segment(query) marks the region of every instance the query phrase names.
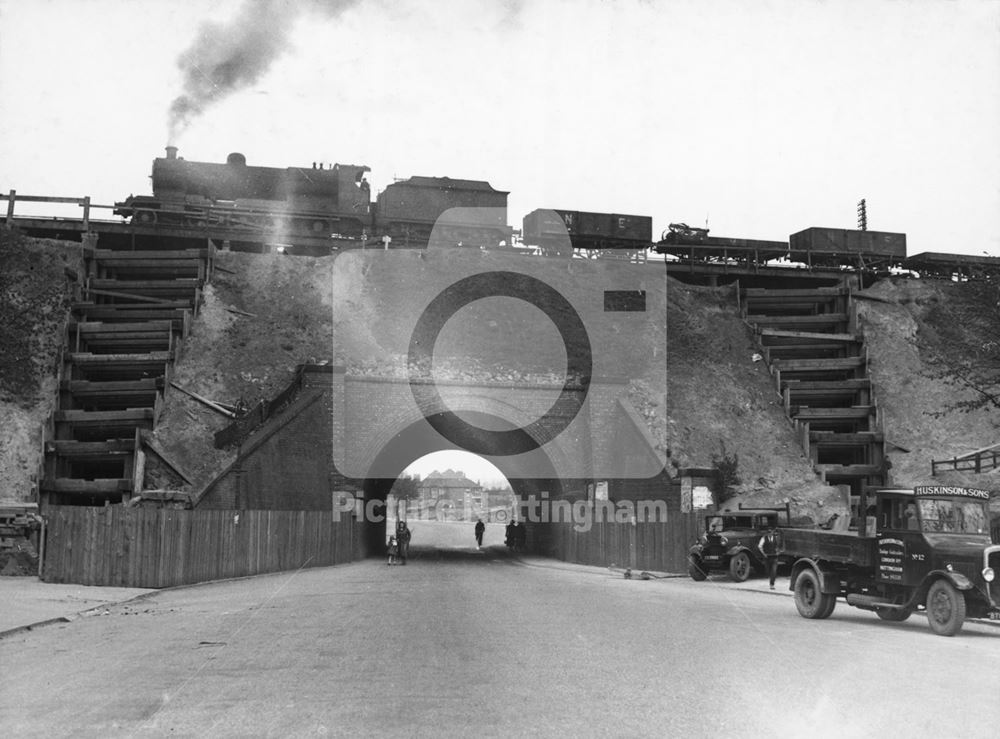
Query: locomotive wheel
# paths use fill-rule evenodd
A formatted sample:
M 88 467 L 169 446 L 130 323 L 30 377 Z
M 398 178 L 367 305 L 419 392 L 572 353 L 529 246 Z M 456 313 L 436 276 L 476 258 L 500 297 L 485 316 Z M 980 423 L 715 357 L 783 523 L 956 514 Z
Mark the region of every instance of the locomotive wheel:
M 749 555 L 744 551 L 735 555 L 730 559 L 729 568 L 729 573 L 732 579 L 737 582 L 744 582 L 750 577 L 752 570 L 752 564 Z
M 944 636 L 952 636 L 959 632 L 964 622 L 966 613 L 966 605 L 964 597 L 948 580 L 938 580 L 932 584 L 927 594 L 926 607 L 929 625 L 936 634 Z

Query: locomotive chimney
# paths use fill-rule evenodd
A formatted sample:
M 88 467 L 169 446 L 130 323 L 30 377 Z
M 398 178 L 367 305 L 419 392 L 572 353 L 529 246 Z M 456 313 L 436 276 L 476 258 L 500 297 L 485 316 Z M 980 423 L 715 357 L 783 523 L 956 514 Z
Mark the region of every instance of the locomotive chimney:
M 176 159 L 177 155 L 178 147 L 174 146 L 166 146 L 166 159 Z

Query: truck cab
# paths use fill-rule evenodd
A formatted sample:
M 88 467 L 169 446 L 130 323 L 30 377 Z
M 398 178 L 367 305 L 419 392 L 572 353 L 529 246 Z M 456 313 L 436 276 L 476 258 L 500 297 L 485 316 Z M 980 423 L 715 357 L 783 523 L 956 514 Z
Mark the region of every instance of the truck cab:
M 932 487 L 919 487 L 912 491 L 881 491 L 876 503 L 877 575 L 879 581 L 917 587 L 933 570 L 963 571 L 974 579 L 988 563 L 983 563 L 983 547 L 991 545 L 989 520 L 988 499 L 941 494 L 948 488 Z

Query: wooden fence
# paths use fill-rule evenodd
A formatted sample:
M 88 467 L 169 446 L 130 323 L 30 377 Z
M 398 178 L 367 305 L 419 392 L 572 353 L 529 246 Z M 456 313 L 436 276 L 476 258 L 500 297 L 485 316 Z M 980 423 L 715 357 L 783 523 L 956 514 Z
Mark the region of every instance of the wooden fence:
M 353 518 L 349 516 L 337 521 L 331 511 L 213 510 L 184 510 L 108 507 L 49 506 L 45 511 L 46 533 L 44 544 L 42 577 L 43 581 L 95 585 L 156 588 L 348 562 L 353 559 L 354 543 Z
M 997 468 L 1000 464 L 1000 451 L 995 446 L 946 460 L 932 460 L 932 476 L 936 475 L 939 470 L 954 470 L 962 472 L 981 473 Z
M 595 521 L 589 530 L 576 530 L 573 523 L 551 523 L 551 554 L 565 561 L 600 566 L 616 566 L 661 572 L 682 573 L 687 572 L 687 551 L 703 531 L 704 524 L 699 515 L 670 512 L 666 521 L 658 522 L 622 523 L 611 521 Z

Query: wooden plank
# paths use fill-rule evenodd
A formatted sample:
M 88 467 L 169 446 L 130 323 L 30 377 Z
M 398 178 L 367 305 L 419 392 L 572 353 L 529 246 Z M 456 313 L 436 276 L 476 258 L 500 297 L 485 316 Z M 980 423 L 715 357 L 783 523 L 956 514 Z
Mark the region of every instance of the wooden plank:
M 8 199 L 12 204 L 14 201 L 31 202 L 60 203 L 82 205 L 89 202 L 89 198 L 60 197 L 54 196 L 45 196 L 15 195 L 17 191 L 11 190 L 10 195 L 0 194 L 0 199 Z
M 851 357 L 847 358 L 811 359 L 775 359 L 773 365 L 783 371 L 810 370 L 834 370 L 851 369 L 864 366 L 866 362 L 865 357 Z
M 109 297 L 122 298 L 130 300 L 147 305 L 158 305 L 163 306 L 169 303 L 169 307 L 176 307 L 177 301 L 167 298 L 159 298 L 140 294 L 87 287 L 85 291 L 87 295 L 97 295 Z M 115 303 L 105 304 L 109 307 L 129 307 L 128 304 Z
M 128 492 L 131 488 L 131 480 L 126 478 L 113 478 L 89 480 L 74 478 L 47 478 L 39 483 L 42 490 L 46 492 L 75 493 L 109 493 Z
M 143 379 L 119 381 L 102 381 L 66 380 L 61 383 L 61 389 L 75 395 L 88 395 L 113 394 L 127 392 L 154 392 L 159 389 L 160 384 L 157 378 L 143 378 Z
M 844 313 L 825 313 L 813 315 L 792 315 L 788 316 L 778 315 L 747 315 L 746 320 L 751 323 L 755 323 L 760 325 L 775 324 L 794 324 L 807 325 L 816 324 L 823 325 L 837 323 L 846 323 L 848 316 Z
M 80 582 L 85 585 L 95 585 L 92 576 L 96 554 L 97 525 L 98 521 L 96 508 L 84 508 L 85 512 L 83 519 L 83 542 L 84 555 Z
M 174 382 L 170 382 L 170 385 L 185 394 L 195 399 L 221 414 L 231 418 L 236 418 L 236 414 L 222 407 L 213 401 L 186 389 Z
M 158 555 L 157 559 L 155 563 L 156 575 L 155 579 L 157 583 L 156 587 L 166 587 L 170 585 L 167 573 L 167 565 L 172 554 L 170 546 L 170 541 L 168 537 L 168 522 L 169 511 L 165 510 L 157 510 L 158 515 L 157 519 Z
M 783 383 L 783 387 L 789 388 L 792 392 L 803 391 L 820 391 L 827 390 L 836 391 L 848 389 L 862 390 L 866 389 L 870 389 L 871 381 L 867 378 L 851 378 L 853 379 L 812 381 L 804 380 L 789 380 Z
M 821 431 L 810 431 L 809 435 L 809 439 L 812 444 L 816 446 L 850 446 L 865 445 L 883 440 L 881 432 L 861 432 L 841 433 Z
M 173 359 L 169 351 L 153 351 L 140 353 L 119 353 L 97 354 L 89 352 L 72 352 L 67 355 L 68 362 L 79 365 L 110 364 L 124 363 L 131 364 L 162 364 Z
M 170 321 L 173 330 L 177 330 L 179 321 L 183 321 L 186 314 L 190 312 L 190 308 L 173 308 L 144 306 L 132 307 L 125 309 L 121 306 L 101 305 L 84 305 L 74 309 L 88 322 L 137 322 Z
M 88 283 L 99 289 L 107 289 L 155 291 L 173 292 L 178 291 L 193 291 L 200 287 L 202 281 L 197 278 L 182 278 L 137 280 L 102 278 L 92 278 Z
M 83 442 L 71 440 L 52 440 L 45 443 L 46 452 L 69 458 L 77 458 L 91 456 L 107 457 L 112 456 L 126 456 L 134 451 L 134 441 L 130 439 L 114 439 L 106 441 L 90 442 Z
M 818 419 L 862 419 L 874 414 L 875 409 L 874 406 L 858 406 L 835 408 L 800 406 L 797 411 L 792 416 L 799 419 L 811 420 Z
M 55 422 L 63 422 L 77 424 L 100 424 L 117 422 L 151 420 L 153 416 L 153 409 L 144 408 L 110 411 L 85 411 L 77 410 L 55 411 Z
M 830 333 L 798 331 L 769 328 L 763 328 L 759 330 L 760 336 L 781 338 L 804 339 L 809 339 L 834 342 L 857 342 L 863 340 L 861 336 L 848 333 Z
M 834 297 L 847 294 L 847 290 L 842 287 L 819 287 L 815 288 L 782 289 L 764 288 L 747 288 L 742 291 L 745 298 L 782 296 L 793 297 L 806 297 L 813 296 Z
M 93 258 L 99 262 L 108 260 L 127 261 L 144 261 L 151 260 L 155 261 L 188 260 L 194 262 L 199 262 L 205 259 L 208 251 L 206 247 L 197 249 L 171 250 L 126 251 L 111 249 L 96 249 Z
M 879 474 L 882 470 L 881 466 L 868 464 L 839 465 L 833 464 L 816 464 L 813 469 L 829 474 L 831 473 L 840 476 L 867 476 Z
M 85 335 L 92 334 L 101 334 L 132 333 L 136 332 L 153 333 L 170 331 L 170 321 L 160 320 L 154 321 L 123 323 L 114 323 L 98 321 L 87 321 L 71 322 L 68 326 L 69 330 Z
M 103 303 L 98 304 L 92 301 L 82 301 L 74 302 L 71 307 L 73 311 L 85 314 L 89 314 L 96 311 L 103 311 L 123 315 L 137 315 L 141 316 L 148 312 L 171 310 L 191 310 L 191 300 L 165 300 L 157 301 L 157 305 L 117 303 L 113 304 Z

